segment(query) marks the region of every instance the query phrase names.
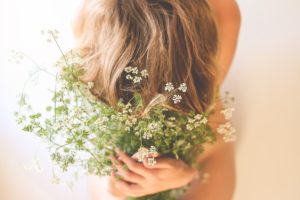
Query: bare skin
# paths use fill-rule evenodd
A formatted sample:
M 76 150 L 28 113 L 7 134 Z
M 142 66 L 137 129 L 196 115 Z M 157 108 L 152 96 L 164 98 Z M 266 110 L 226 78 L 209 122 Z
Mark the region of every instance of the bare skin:
M 180 187 L 192 181 L 192 186 L 181 200 L 231 200 L 233 195 L 235 184 L 235 170 L 234 143 L 224 143 L 222 139 L 218 138 L 217 142 L 212 145 L 206 145 L 205 152 L 198 157 L 198 161 L 205 164 L 206 170 L 211 176 L 205 185 L 199 180 L 192 180 L 197 173 L 194 169 L 188 166 L 183 162 L 179 160 L 165 159 L 158 159 L 158 164 L 153 167 L 148 166 L 146 162 L 142 163 L 137 163 L 134 159 L 129 157 L 120 150 L 116 151 L 119 159 L 111 158 L 115 165 L 119 169 L 118 173 L 123 176 L 126 181 L 117 181 L 113 173 L 109 179 L 109 192 L 114 196 L 121 199 L 127 196 L 141 196 L 162 191 L 168 189 Z M 219 57 L 219 62 L 221 66 L 221 75 L 219 78 L 220 85 L 224 80 L 232 62 L 236 48 L 241 20 L 239 8 L 234 0 L 209 0 L 216 18 L 220 35 L 221 47 Z M 218 124 L 224 122 L 223 116 L 217 113 L 209 118 L 209 122 L 215 131 Z M 95 180 L 91 188 L 93 200 L 102 200 L 100 193 L 101 188 L 95 186 Z M 129 170 L 125 170 L 120 166 L 124 163 L 128 165 Z M 220 99 L 217 103 L 217 109 L 223 108 Z

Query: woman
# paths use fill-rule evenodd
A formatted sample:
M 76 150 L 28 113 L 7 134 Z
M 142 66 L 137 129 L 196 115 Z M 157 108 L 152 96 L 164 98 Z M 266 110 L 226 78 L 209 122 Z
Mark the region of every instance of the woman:
M 163 90 L 163 83 L 170 82 L 177 83 L 186 82 L 189 87 L 188 93 L 184 97 L 186 104 L 177 108 L 185 110 L 205 111 L 211 104 L 215 95 L 216 88 L 221 85 L 231 64 L 236 46 L 240 24 L 240 14 L 236 2 L 231 0 L 95 0 L 85 0 L 75 27 L 75 33 L 78 39 L 78 45 L 85 62 L 86 72 L 82 80 L 95 82 L 94 94 L 110 105 L 115 105 L 120 96 L 125 99 L 130 98 L 130 93 L 125 91 L 126 83 L 121 74 L 125 67 L 131 64 L 146 67 L 151 77 L 148 84 L 140 88 L 145 101 L 149 102 L 154 95 Z M 138 197 L 186 185 L 188 183 L 192 183 L 190 188 L 182 198 L 189 200 L 228 200 L 232 199 L 235 181 L 234 144 L 224 142 L 218 135 L 217 142 L 212 145 L 207 145 L 205 152 L 196 159 L 201 163 L 205 163 L 207 173 L 211 175 L 206 183 L 196 178 L 197 172 L 181 160 L 157 158 L 157 165 L 151 166 L 137 162 L 120 150 L 116 152 L 119 159 L 112 157 L 112 161 L 117 164 L 118 174 L 123 177 L 123 181 L 117 181 L 114 174 L 107 178 L 91 177 L 91 191 L 93 200 L 123 199 L 128 196 Z M 214 130 L 225 119 L 219 114 L 215 114 L 208 120 Z M 216 104 L 217 110 L 223 107 L 219 99 Z M 129 169 L 125 170 L 122 165 L 127 164 Z M 106 182 L 108 188 L 104 188 L 102 182 Z

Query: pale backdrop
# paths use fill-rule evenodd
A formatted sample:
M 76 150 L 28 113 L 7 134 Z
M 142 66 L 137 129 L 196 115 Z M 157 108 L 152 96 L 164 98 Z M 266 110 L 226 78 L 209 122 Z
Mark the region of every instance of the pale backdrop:
M 232 67 L 222 89 L 231 91 L 236 98 L 234 123 L 238 131 L 239 139 L 237 150 L 237 173 L 238 177 L 236 191 L 234 200 L 300 200 L 300 125 L 300 75 L 300 30 L 299 26 L 300 12 L 300 0 L 239 0 L 242 16 L 242 23 L 240 40 L 237 54 Z M 26 52 L 43 64 L 47 64 L 47 60 L 57 58 L 57 51 L 44 42 L 39 33 L 41 29 L 56 28 L 61 31 L 61 42 L 65 49 L 72 47 L 74 43 L 71 31 L 71 23 L 81 1 L 67 0 L 25 0 L 12 0 L 8 1 L 0 0 L 0 92 L 0 200 L 88 200 L 88 195 L 85 178 L 81 176 L 72 193 L 66 186 L 52 185 L 49 181 L 51 177 L 51 168 L 46 149 L 38 139 L 30 135 L 21 133 L 13 120 L 12 113 L 16 108 L 16 96 L 21 90 L 28 73 L 30 66 L 12 64 L 7 61 L 10 56 L 10 50 L 14 49 Z M 22 165 L 29 165 L 35 154 L 41 159 L 42 173 L 24 170 Z M 42 95 L 36 94 L 32 96 L 37 104 L 44 102 L 46 98 Z M 46 78 L 38 82 L 41 88 L 49 86 Z

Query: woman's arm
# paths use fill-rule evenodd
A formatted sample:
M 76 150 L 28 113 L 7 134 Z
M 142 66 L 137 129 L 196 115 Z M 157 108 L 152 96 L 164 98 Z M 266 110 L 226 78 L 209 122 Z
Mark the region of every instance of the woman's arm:
M 231 200 L 233 195 L 235 184 L 235 172 L 234 143 L 225 143 L 220 134 L 217 134 L 217 141 L 212 144 L 205 144 L 205 150 L 198 158 L 198 162 L 202 163 L 206 166 L 203 173 L 208 173 L 209 177 L 206 183 L 202 183 L 202 179 L 193 181 L 191 187 L 184 196 L 181 200 Z M 224 123 L 225 121 L 224 116 L 220 112 L 215 112 L 217 113 L 209 118 L 209 123 L 215 133 L 216 129 L 220 123 Z M 214 109 L 219 110 L 222 108 L 222 102 L 219 100 Z
M 198 160 L 205 164 L 205 171 L 211 176 L 206 184 L 201 184 L 201 180 L 193 182 L 192 186 L 188 192 L 184 195 L 183 200 L 231 200 L 233 195 L 235 184 L 235 170 L 234 147 L 234 143 L 224 143 L 221 137 L 218 135 L 217 143 L 210 145 L 206 145 L 204 153 L 199 156 Z M 237 44 L 241 20 L 240 12 L 237 3 L 233 0 L 209 0 L 209 2 L 215 15 L 217 22 L 220 40 L 220 51 L 218 59 L 221 69 L 221 74 L 219 79 L 220 86 L 225 79 L 231 65 L 235 52 Z M 209 119 L 210 123 L 215 132 L 219 122 L 223 122 L 225 121 L 221 113 L 217 113 Z M 220 99 L 216 106 L 216 110 L 219 110 L 223 107 Z
M 224 81 L 231 65 L 236 50 L 238 39 L 241 21 L 241 16 L 239 8 L 235 0 L 207 0 L 210 4 L 216 18 L 219 33 L 220 41 L 220 51 L 218 61 L 221 67 L 221 71 L 220 84 Z

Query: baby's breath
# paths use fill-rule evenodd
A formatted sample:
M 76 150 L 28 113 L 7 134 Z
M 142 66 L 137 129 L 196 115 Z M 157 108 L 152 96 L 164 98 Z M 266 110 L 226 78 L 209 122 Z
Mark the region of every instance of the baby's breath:
M 225 142 L 231 142 L 236 140 L 236 135 L 234 134 L 236 131 L 236 129 L 232 127 L 231 123 L 229 122 L 224 123 L 226 124 L 222 124 L 218 126 L 217 131 L 219 134 L 223 135 L 223 138 Z
M 173 83 L 169 82 L 167 83 L 166 83 L 165 87 L 165 91 L 170 92 L 173 90 L 174 90 L 174 88 Z
M 141 71 L 141 76 L 145 78 L 148 76 L 148 71 L 145 69 Z
M 182 85 L 181 83 L 178 89 L 183 92 L 186 92 L 187 91 L 187 87 L 186 83 L 182 83 Z
M 127 76 L 126 74 L 126 79 L 131 80 L 133 80 L 133 77 L 132 76 L 128 74 Z
M 130 66 L 127 67 L 123 70 L 127 73 L 128 73 L 132 71 L 132 67 Z
M 232 114 L 235 109 L 236 108 L 228 108 L 224 109 L 220 111 L 224 116 L 226 120 L 228 120 L 232 118 Z
M 94 82 L 88 82 L 88 88 L 90 89 L 94 88 Z
M 174 103 L 175 104 L 179 103 L 180 101 L 181 103 L 182 97 L 183 96 L 175 94 L 172 98 L 172 99 Z
M 142 79 L 142 77 L 136 76 L 133 78 L 133 83 L 140 83 Z

